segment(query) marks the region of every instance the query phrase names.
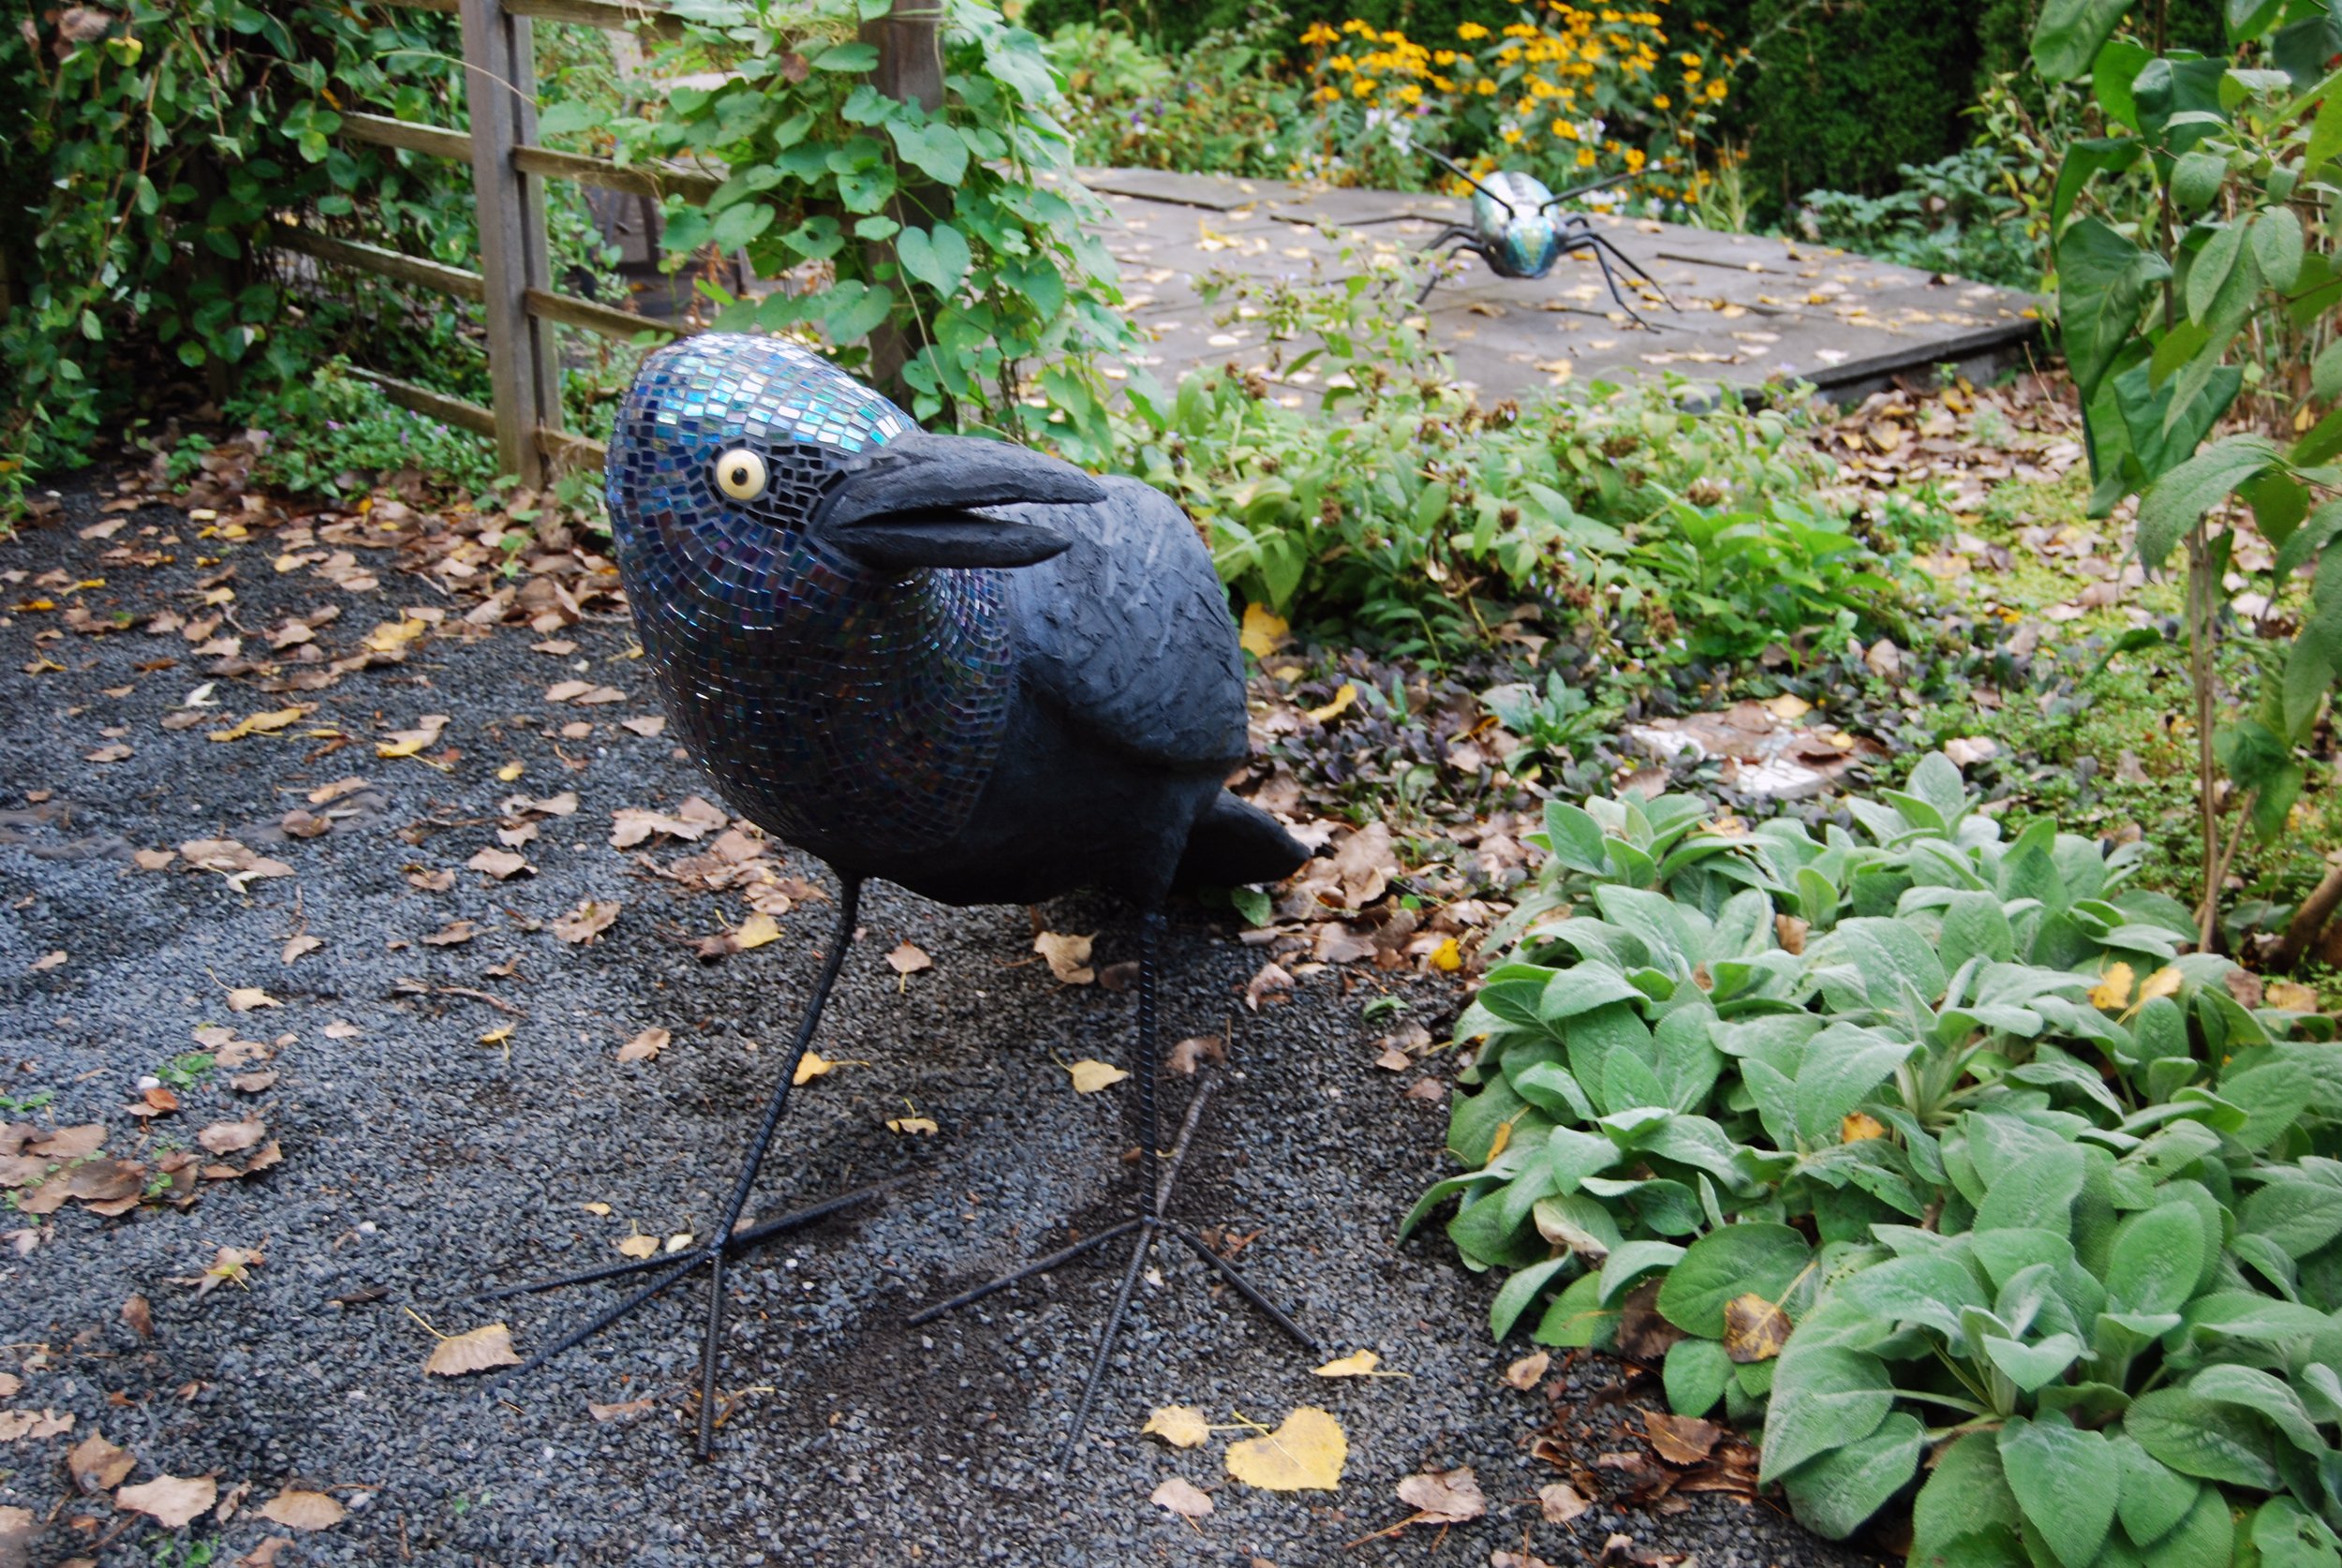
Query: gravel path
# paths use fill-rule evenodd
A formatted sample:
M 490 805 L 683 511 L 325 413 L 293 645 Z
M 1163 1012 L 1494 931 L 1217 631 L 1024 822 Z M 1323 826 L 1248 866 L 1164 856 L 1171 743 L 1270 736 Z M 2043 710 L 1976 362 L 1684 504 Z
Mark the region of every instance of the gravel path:
M 1538 1521 L 1535 1487 L 1571 1473 L 1530 1455 L 1539 1425 L 1557 1415 L 1577 1466 L 1625 1448 L 1631 1407 L 1586 1399 L 1623 1375 L 1600 1360 L 1519 1393 L 1499 1373 L 1532 1346 L 1487 1342 L 1488 1289 L 1432 1237 L 1393 1249 L 1395 1223 L 1440 1165 L 1445 1110 L 1378 1069 L 1360 1004 L 1386 986 L 1436 1031 L 1458 999 L 1448 985 L 1327 970 L 1255 1015 L 1241 1001 L 1259 957 L 1194 910 L 1174 922 L 1165 1036 L 1232 1032 L 1176 1212 L 1247 1242 L 1238 1261 L 1338 1352 L 1372 1348 L 1400 1377 L 1328 1381 L 1188 1258 L 1148 1279 L 1090 1440 L 1069 1474 L 1049 1468 L 1121 1260 L 1085 1265 L 918 1332 L 907 1310 L 1119 1215 L 1131 1085 L 1078 1097 L 1058 1062 L 1127 1055 L 1132 996 L 1059 984 L 1033 956 L 1022 910 L 949 910 L 878 886 L 816 1048 L 842 1065 L 798 1093 L 753 1206 L 769 1213 L 897 1174 L 899 1191 L 774 1246 L 734 1272 L 718 1461 L 693 1463 L 688 1413 L 704 1298 L 678 1292 L 493 1398 L 421 1370 L 436 1341 L 505 1313 L 460 1299 L 478 1285 L 618 1260 L 618 1242 L 710 1223 L 812 976 L 832 905 L 802 901 L 769 945 L 705 962 L 694 942 L 739 918 L 739 903 L 651 876 L 694 846 L 609 847 L 614 809 L 674 806 L 704 785 L 668 744 L 618 724 L 655 711 L 624 621 L 587 618 L 567 658 L 533 652 L 526 629 L 422 642 L 403 664 L 350 673 L 284 731 L 215 744 L 205 732 L 289 701 L 224 678 L 202 725 L 161 726 L 205 676 L 179 635 L 71 635 L 36 643 L 60 614 L 19 608 L 0 627 L 7 786 L 0 819 L 0 1096 L 55 1095 L 31 1121 L 107 1126 L 109 1154 L 148 1160 L 256 1110 L 283 1158 L 261 1175 L 200 1182 L 192 1206 L 0 1218 L 36 1246 L 0 1252 L 0 1370 L 22 1381 L 0 1407 L 74 1416 L 69 1431 L 0 1442 L 0 1504 L 34 1512 L 30 1564 L 228 1561 L 284 1534 L 283 1563 L 1478 1564 L 1522 1545 L 1553 1563 L 1596 1561 L 1611 1532 L 1712 1567 L 1856 1561 L 1802 1535 L 1771 1506 L 1701 1495 L 1669 1516 L 1598 1503 L 1568 1529 Z M 249 636 L 322 600 L 346 609 L 318 638 L 338 655 L 404 605 L 464 606 L 394 570 L 360 595 L 272 568 L 267 534 L 227 547 L 161 508 L 136 512 L 114 540 L 177 555 L 152 569 L 98 565 L 96 496 L 77 490 L 49 525 L 0 548 L 1 603 L 200 614 L 198 549 L 237 567 L 230 613 Z M 1182 1453 L 1136 1435 L 1151 1405 L 1267 1421 L 1317 1403 L 1349 1434 L 1341 1490 L 1275 1496 L 1229 1482 L 1213 1442 Z M 174 1534 L 73 1489 L 63 1457 L 95 1430 L 137 1457 L 134 1483 L 162 1472 L 253 1487 L 241 1514 Z M 280 1044 L 256 1094 L 213 1072 L 141 1130 L 139 1086 L 215 1026 Z M 1491 1513 L 1448 1531 L 1424 1526 L 1344 1550 L 1408 1515 L 1392 1488 L 1414 1470 L 1475 1465 Z M 564 791 L 582 802 L 522 848 L 538 871 L 498 883 L 464 864 L 494 841 L 503 799 Z M 294 869 L 241 890 L 211 871 L 139 868 L 132 852 L 230 836 Z M 507 1314 L 521 1354 L 613 1294 L 603 1286 L 517 1304 Z M 350 1514 L 322 1532 L 287 1531 L 253 1512 L 286 1486 L 331 1491 Z M 1102 964 L 1134 954 L 1122 910 L 1075 899 L 1045 910 L 1054 930 L 1097 933 Z M 289 838 L 275 825 L 321 784 L 364 777 L 326 836 Z M 452 767 L 377 756 L 375 742 L 439 712 Z M 565 943 L 549 927 L 588 897 L 625 905 L 591 946 Z M 1207 1489 L 1217 1510 L 1193 1526 L 1148 1501 L 1174 1474 Z M 623 704 L 549 709 L 545 688 L 571 675 L 623 689 Z M 194 1289 L 222 1246 L 262 1253 L 245 1284 Z M 656 1059 L 619 1063 L 616 1048 L 652 1026 L 673 1035 Z M 884 961 L 906 939 L 935 962 L 904 977 Z M 230 989 L 250 985 L 281 1004 L 232 1013 Z M 152 1303 L 151 1335 L 123 1321 L 133 1294 Z M 586 1408 L 640 1401 L 645 1414 L 601 1423 Z M 458 919 L 479 929 L 458 945 L 422 943 Z M 783 871 L 827 887 L 819 866 L 785 856 Z M 887 1131 L 912 1115 L 939 1125 L 930 1137 Z M 1169 1079 L 1171 1118 L 1196 1080 Z M 46 572 L 106 587 L 45 589 Z M 323 944 L 285 963 L 293 936 Z

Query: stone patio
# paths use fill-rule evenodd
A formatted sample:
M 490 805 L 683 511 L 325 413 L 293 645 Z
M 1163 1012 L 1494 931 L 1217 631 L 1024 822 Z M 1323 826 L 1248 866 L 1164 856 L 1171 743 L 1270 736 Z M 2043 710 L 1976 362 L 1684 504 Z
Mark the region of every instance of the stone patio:
M 1475 257 L 1440 285 L 1426 305 L 1430 333 L 1467 382 L 1492 399 L 1553 386 L 1673 372 L 1697 382 L 1754 388 L 1775 377 L 1806 380 L 1837 398 L 1862 394 L 1899 374 L 1955 363 L 1972 375 L 2021 358 L 2039 328 L 2030 295 L 1774 239 L 1597 214 L 1591 221 L 1662 285 L 1677 310 L 1628 297 L 1652 326 L 1642 330 L 1615 306 L 1590 253 L 1568 256 L 1543 280 L 1500 279 Z M 1229 362 L 1265 370 L 1264 333 L 1256 322 L 1215 320 L 1227 310 L 1204 303 L 1194 282 L 1213 271 L 1301 276 L 1338 266 L 1345 229 L 1389 247 L 1420 247 L 1452 222 L 1468 222 L 1468 202 L 1437 195 L 1323 187 L 1141 170 L 1089 170 L 1083 176 L 1119 220 L 1109 237 L 1134 316 L 1157 340 L 1150 369 L 1166 384 L 1194 363 Z M 1309 388 L 1288 384 L 1282 395 L 1298 400 Z

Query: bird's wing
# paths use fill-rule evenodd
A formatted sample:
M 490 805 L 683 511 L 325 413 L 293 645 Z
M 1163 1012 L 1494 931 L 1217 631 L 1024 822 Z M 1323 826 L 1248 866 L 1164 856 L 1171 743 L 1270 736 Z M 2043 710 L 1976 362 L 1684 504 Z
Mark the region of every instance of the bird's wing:
M 1145 483 L 1111 476 L 1100 481 L 1107 496 L 1100 504 L 1031 510 L 1075 540 L 1069 550 L 1048 561 L 1006 574 L 1021 641 L 1019 671 L 1042 698 L 1059 708 L 1075 725 L 1115 751 L 1146 762 L 1184 772 L 1225 769 L 1247 752 L 1242 657 L 1223 590 L 1193 525 L 1176 504 Z

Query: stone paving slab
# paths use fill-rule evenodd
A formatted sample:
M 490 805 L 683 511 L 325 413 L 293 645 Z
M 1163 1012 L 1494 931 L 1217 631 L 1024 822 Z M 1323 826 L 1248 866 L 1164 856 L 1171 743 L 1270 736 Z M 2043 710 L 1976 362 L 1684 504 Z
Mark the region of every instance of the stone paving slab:
M 2032 296 L 1783 240 L 1593 214 L 1593 224 L 1659 283 L 1674 310 L 1645 291 L 1626 296 L 1650 325 L 1640 328 L 1613 303 L 1591 254 L 1570 255 L 1544 280 L 1505 280 L 1466 257 L 1430 296 L 1425 312 L 1433 341 L 1453 359 L 1460 378 L 1492 399 L 1559 385 L 1673 373 L 1701 383 L 1754 388 L 1775 377 L 1811 381 L 1827 393 L 1859 394 L 1891 376 L 1953 362 L 1969 369 L 2021 351 L 2038 331 Z M 1165 383 L 1194 364 L 1229 362 L 1267 373 L 1265 333 L 1256 322 L 1215 320 L 1227 309 L 1205 304 L 1195 284 L 1212 272 L 1300 279 L 1341 276 L 1344 244 L 1417 248 L 1469 214 L 1466 201 L 1431 194 L 1322 187 L 1147 170 L 1093 170 L 1082 175 L 1115 218 L 1107 237 L 1136 318 L 1156 339 L 1148 365 Z M 1289 402 L 1309 396 L 1313 378 L 1308 370 L 1282 383 Z

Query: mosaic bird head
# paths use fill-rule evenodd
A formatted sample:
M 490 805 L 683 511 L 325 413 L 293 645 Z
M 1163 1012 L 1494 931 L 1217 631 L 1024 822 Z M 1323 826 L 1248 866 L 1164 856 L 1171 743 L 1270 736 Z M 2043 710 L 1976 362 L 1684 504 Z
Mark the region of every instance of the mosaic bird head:
M 815 569 L 835 585 L 882 596 L 906 574 L 920 570 L 1022 567 L 1065 550 L 1069 540 L 1043 522 L 998 515 L 987 510 L 1024 503 L 1079 504 L 1103 499 L 1098 484 L 1066 463 L 1003 442 L 924 432 L 894 403 L 803 347 L 772 338 L 710 333 L 668 345 L 646 358 L 621 406 L 606 466 L 607 497 L 622 570 L 650 577 L 654 589 L 682 586 L 685 580 L 751 611 Z
M 1041 563 L 1070 547 L 1070 537 L 1034 515 L 1006 516 L 994 508 L 1096 503 L 1105 492 L 1071 465 L 1005 442 L 925 433 L 892 402 L 804 348 L 771 338 L 710 333 L 661 348 L 644 362 L 620 408 L 604 471 L 616 554 L 642 643 L 681 737 L 741 811 L 787 837 L 827 852 L 857 841 L 925 842 L 947 832 L 967 810 L 989 766 L 1012 693 L 1015 655 L 1003 613 L 1007 570 Z

